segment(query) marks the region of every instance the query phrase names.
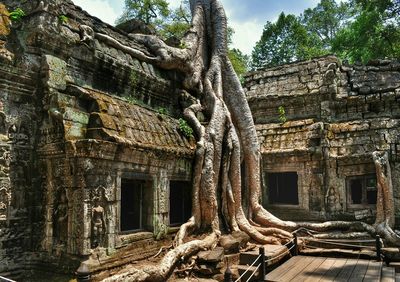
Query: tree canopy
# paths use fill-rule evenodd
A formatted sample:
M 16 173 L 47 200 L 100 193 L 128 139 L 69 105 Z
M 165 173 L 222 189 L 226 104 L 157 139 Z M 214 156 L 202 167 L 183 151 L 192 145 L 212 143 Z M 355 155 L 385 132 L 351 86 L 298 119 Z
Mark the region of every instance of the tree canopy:
M 307 33 L 307 29 L 301 23 L 299 19 L 293 15 L 285 15 L 282 11 L 276 23 L 267 22 L 265 26 L 261 39 L 256 44 L 252 53 L 252 67 L 258 68 L 265 66 L 273 66 L 291 62 L 296 60 L 308 58 L 319 55 L 323 53 L 322 44 L 318 38 Z
M 256 68 L 267 66 L 273 66 L 331 53 L 335 54 L 342 59 L 352 62 L 361 61 L 365 63 L 372 59 L 387 58 L 400 58 L 400 0 L 354 0 L 338 3 L 333 0 L 321 0 L 316 7 L 307 9 L 299 16 L 281 14 L 275 23 L 267 22 L 262 35 L 253 50 L 251 67 Z

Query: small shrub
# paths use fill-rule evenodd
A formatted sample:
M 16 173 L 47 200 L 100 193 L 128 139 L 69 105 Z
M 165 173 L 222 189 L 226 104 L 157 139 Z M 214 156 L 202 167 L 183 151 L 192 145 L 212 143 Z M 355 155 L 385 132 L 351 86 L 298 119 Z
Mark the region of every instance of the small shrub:
M 157 113 L 161 115 L 167 115 L 168 114 L 168 110 L 166 108 L 160 107 L 159 109 L 158 107 Z
M 181 41 L 179 47 L 181 49 L 186 49 L 187 47 L 186 43 L 183 41 Z
M 194 137 L 193 136 L 193 130 L 187 123 L 185 119 L 180 118 L 179 121 L 179 130 L 188 138 Z
M 62 23 L 67 23 L 69 19 L 66 15 L 60 15 L 59 17 L 59 21 Z
M 16 22 L 20 21 L 24 16 L 26 16 L 25 12 L 20 8 L 16 8 L 14 11 L 10 12 L 9 17 L 12 20 L 10 21 Z
M 283 106 L 280 106 L 278 107 L 279 119 L 281 123 L 285 123 L 287 121 L 285 109 Z

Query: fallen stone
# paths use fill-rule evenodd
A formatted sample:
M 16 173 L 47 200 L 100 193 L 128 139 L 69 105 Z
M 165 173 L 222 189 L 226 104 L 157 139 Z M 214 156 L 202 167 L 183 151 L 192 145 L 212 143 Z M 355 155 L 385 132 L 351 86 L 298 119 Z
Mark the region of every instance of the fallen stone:
M 218 247 L 214 249 L 209 251 L 205 251 L 199 252 L 198 256 L 198 260 L 200 263 L 203 262 L 210 263 L 214 262 L 217 263 L 223 260 L 224 254 L 224 248 Z

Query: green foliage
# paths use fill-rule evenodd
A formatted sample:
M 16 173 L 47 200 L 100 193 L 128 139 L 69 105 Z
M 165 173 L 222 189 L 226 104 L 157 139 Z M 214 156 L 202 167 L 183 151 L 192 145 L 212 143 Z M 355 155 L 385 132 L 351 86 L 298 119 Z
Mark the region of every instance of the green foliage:
M 61 23 L 67 23 L 69 19 L 66 15 L 60 15 L 58 18 Z
M 160 107 L 159 109 L 158 107 L 157 113 L 161 115 L 168 115 L 168 110 L 166 108 Z
M 183 41 L 181 41 L 179 47 L 179 48 L 184 49 L 187 47 L 185 42 Z
M 241 81 L 243 80 L 243 75 L 248 71 L 249 65 L 249 58 L 248 56 L 244 54 L 238 49 L 233 48 L 228 50 L 228 58 L 229 58 L 236 73 Z
M 333 41 L 332 50 L 342 58 L 347 60 L 352 63 L 360 61 L 365 63 L 372 59 L 387 58 L 400 58 L 400 1 L 380 0 L 352 0 L 354 19 L 350 24 L 341 30 Z
M 25 12 L 20 8 L 16 8 L 14 11 L 10 12 L 9 17 L 13 22 L 17 22 L 21 20 L 24 16 L 26 16 Z
M 279 106 L 278 109 L 279 116 L 279 120 L 281 123 L 285 123 L 287 121 L 285 109 L 283 106 Z
M 322 48 L 326 50 L 330 50 L 332 43 L 332 41 L 335 37 L 338 31 L 346 25 L 351 15 L 349 3 L 342 2 L 338 5 L 335 0 L 322 0 L 315 8 L 306 9 L 300 17 L 300 21 L 305 27 L 308 33 L 309 34 L 318 38 L 322 44 Z
M 180 118 L 179 121 L 179 130 L 188 138 L 194 137 L 193 136 L 193 130 L 184 119 Z
M 252 68 L 257 68 L 267 66 L 275 66 L 291 62 L 302 59 L 306 59 L 320 55 L 325 53 L 322 47 L 322 42 L 315 36 L 309 34 L 298 18 L 293 15 L 281 13 L 276 23 L 267 22 L 264 28 L 262 36 L 254 48 L 252 54 Z
M 177 8 L 175 10 L 171 10 L 168 17 L 164 19 L 160 29 L 159 33 L 162 37 L 166 39 L 171 37 L 175 37 L 181 40 L 190 27 L 191 23 L 191 14 L 189 6 L 189 0 L 182 0 L 181 5 Z
M 166 0 L 125 0 L 125 8 L 123 13 L 115 23 L 119 24 L 134 18 L 142 21 L 146 24 L 155 28 L 157 32 L 163 39 L 167 39 L 172 36 L 181 39 L 189 28 L 190 27 L 191 17 L 188 0 L 183 0 L 181 6 L 174 10 L 170 9 Z
M 142 21 L 148 25 L 157 25 L 156 20 L 160 18 L 166 17 L 169 15 L 170 11 L 168 7 L 168 2 L 164 0 L 125 0 L 125 9 L 122 15 L 116 22 L 121 23 L 127 20 L 134 18 L 138 19 Z
M 400 0 L 350 0 L 339 4 L 334 0 L 321 0 L 315 8 L 306 9 L 300 17 L 289 15 L 281 14 L 275 23 L 267 22 L 260 40 L 253 49 L 252 56 L 252 69 L 268 66 L 268 67 L 305 59 L 326 54 L 333 53 L 342 59 L 353 63 L 357 61 L 367 62 L 372 59 L 387 58 L 400 58 Z

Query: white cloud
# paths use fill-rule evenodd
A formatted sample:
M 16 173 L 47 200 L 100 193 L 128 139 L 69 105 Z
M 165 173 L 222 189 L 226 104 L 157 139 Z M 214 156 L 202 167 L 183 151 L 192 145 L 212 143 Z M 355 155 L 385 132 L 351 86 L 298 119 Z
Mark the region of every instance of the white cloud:
M 175 9 L 173 8 L 177 8 L 181 5 L 182 1 L 183 0 L 167 0 L 168 4 L 169 2 L 169 7 Z
M 104 0 L 73 0 L 74 4 L 79 6 L 93 16 L 97 17 L 103 21 L 112 25 L 114 25 L 115 21 L 120 14 L 110 5 L 108 1 Z
M 245 54 L 250 55 L 254 46 L 255 46 L 256 42 L 260 40 L 263 30 L 263 25 L 258 22 L 254 20 L 243 22 L 237 23 L 234 21 L 230 22 L 229 25 L 232 26 L 235 32 L 232 38 L 232 46 L 240 50 Z

